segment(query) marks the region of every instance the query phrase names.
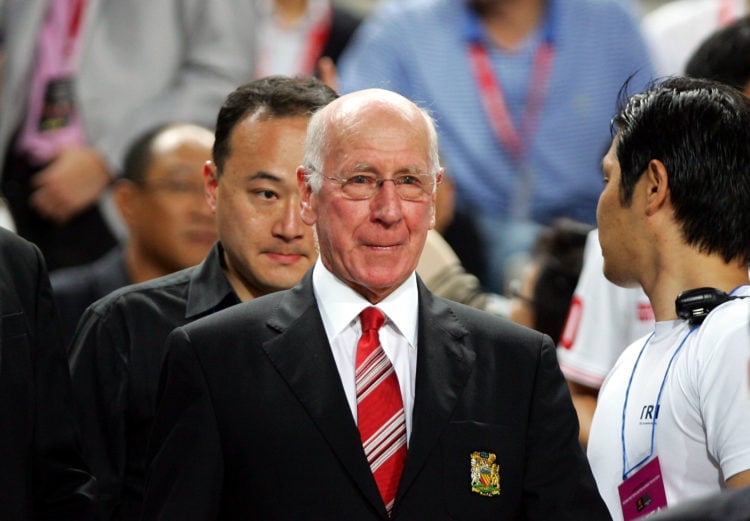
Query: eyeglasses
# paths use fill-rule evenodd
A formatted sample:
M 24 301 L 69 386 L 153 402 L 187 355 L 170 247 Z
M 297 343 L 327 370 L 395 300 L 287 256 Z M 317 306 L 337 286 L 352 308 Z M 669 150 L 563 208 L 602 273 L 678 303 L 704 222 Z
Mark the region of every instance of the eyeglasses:
M 404 200 L 413 201 L 423 200 L 433 193 L 437 183 L 434 175 L 421 173 L 400 173 L 389 179 L 380 178 L 370 173 L 355 173 L 345 177 L 328 176 L 321 173 L 322 177 L 339 183 L 343 194 L 346 198 L 354 200 L 364 200 L 373 197 L 386 181 L 393 182 L 399 197 Z

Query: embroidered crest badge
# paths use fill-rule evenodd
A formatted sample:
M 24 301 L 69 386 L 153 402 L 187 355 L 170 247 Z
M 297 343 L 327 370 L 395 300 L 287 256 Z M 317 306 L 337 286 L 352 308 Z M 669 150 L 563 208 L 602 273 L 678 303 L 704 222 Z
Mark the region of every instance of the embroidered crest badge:
M 470 458 L 470 471 L 471 491 L 484 496 L 492 496 L 499 495 L 501 490 L 500 481 L 500 467 L 496 460 L 496 454 L 482 451 L 476 451 L 471 453 Z

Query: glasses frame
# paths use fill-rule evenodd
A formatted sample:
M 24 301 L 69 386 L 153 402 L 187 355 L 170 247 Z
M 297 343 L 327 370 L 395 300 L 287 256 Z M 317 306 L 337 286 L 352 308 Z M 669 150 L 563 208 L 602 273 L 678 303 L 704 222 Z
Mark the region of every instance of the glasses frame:
M 437 174 L 423 173 L 414 173 L 406 174 L 415 177 L 427 177 L 431 178 L 431 188 L 429 191 L 421 190 L 425 197 L 415 198 L 416 199 L 405 198 L 400 191 L 398 187 L 405 183 L 399 179 L 375 177 L 375 188 L 369 196 L 365 197 L 352 197 L 345 192 L 344 187 L 351 179 L 360 175 L 370 177 L 373 175 L 368 172 L 355 173 L 351 177 L 347 178 L 326 175 L 315 169 L 310 168 L 308 171 L 317 173 L 324 178 L 338 183 L 344 197 L 350 200 L 368 200 L 375 196 L 382 187 L 384 183 L 388 181 L 393 182 L 397 193 L 402 200 L 409 201 L 422 201 L 435 193 L 440 182 L 438 178 Z

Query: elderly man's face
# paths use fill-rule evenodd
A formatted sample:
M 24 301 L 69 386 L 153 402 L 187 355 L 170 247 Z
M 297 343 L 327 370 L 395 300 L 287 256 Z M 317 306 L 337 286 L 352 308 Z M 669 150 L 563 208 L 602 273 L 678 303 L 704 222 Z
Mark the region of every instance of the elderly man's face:
M 393 182 L 384 182 L 370 199 L 349 200 L 338 182 L 325 178 L 320 193 L 313 193 L 303 184 L 303 219 L 309 224 L 315 224 L 322 261 L 330 271 L 373 303 L 380 301 L 406 280 L 416 267 L 422 251 L 428 230 L 434 226 L 435 193 L 431 189 L 417 200 L 403 200 Z M 430 173 L 428 134 L 425 121 L 417 113 L 407 116 L 401 111 L 376 107 L 362 110 L 351 125 L 338 128 L 329 142 L 331 148 L 322 165 L 323 175 L 348 179 L 353 173 L 364 173 L 386 179 L 408 172 Z

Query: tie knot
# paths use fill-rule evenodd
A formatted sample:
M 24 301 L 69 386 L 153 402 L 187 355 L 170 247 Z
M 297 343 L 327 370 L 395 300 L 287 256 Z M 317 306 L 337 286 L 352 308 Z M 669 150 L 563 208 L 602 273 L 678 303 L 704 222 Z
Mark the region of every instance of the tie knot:
M 360 318 L 363 332 L 373 330 L 379 330 L 385 321 L 385 317 L 382 311 L 375 307 L 366 307 L 360 314 Z

